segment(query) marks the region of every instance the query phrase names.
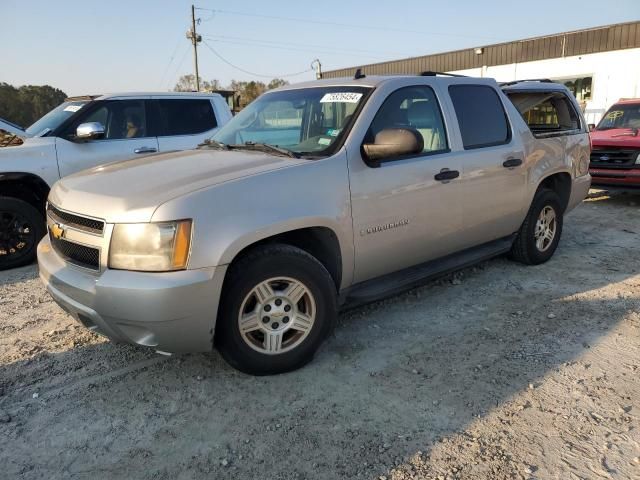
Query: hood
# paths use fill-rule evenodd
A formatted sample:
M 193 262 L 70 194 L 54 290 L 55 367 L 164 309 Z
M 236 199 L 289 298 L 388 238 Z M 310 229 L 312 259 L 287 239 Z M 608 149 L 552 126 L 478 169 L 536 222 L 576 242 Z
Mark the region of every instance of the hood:
M 158 206 L 170 200 L 203 188 L 207 188 L 223 183 L 277 169 L 290 167 L 307 161 L 269 155 L 258 152 L 200 149 L 154 155 L 143 158 L 100 166 L 65 177 L 54 185 L 49 198 L 52 203 L 65 210 L 104 219 L 109 223 L 148 222 Z
M 46 137 L 42 138 L 27 138 L 22 145 L 0 148 L 0 174 L 8 172 L 27 172 L 38 176 L 43 180 L 50 185 L 57 181 L 59 176 L 55 146 L 55 138 L 51 137 Z
M 634 136 L 634 130 L 630 128 L 614 128 L 616 129 L 600 130 L 595 130 L 590 132 L 590 136 L 593 147 L 602 147 L 607 146 L 640 148 L 640 131 Z

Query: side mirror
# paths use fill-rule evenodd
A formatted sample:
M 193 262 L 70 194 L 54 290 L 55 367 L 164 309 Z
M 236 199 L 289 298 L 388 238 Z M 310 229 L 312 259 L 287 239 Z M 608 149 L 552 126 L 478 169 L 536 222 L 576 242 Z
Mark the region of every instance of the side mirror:
M 103 125 L 99 122 L 90 122 L 86 123 L 83 123 L 78 126 L 76 130 L 76 139 L 84 140 L 88 140 L 97 139 L 103 137 L 105 132 Z
M 362 152 L 371 167 L 379 167 L 381 160 L 392 160 L 404 156 L 422 152 L 424 147 L 424 142 L 422 136 L 417 130 L 408 128 L 391 128 L 380 131 L 375 137 L 374 144 L 362 144 Z
M 596 125 L 591 123 L 589 124 L 588 125 L 589 132 L 590 132 L 595 130 L 596 126 Z

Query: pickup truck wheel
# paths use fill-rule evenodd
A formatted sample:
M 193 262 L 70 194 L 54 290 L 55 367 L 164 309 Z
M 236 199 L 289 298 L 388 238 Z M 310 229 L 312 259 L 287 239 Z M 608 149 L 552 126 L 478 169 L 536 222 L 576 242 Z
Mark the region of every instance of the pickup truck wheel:
M 304 251 L 288 245 L 270 245 L 255 250 L 232 265 L 225 287 L 215 338 L 218 349 L 230 365 L 246 373 L 257 375 L 277 374 L 296 369 L 308 363 L 332 328 L 337 312 L 335 284 L 325 267 L 316 259 Z
M 45 223 L 40 213 L 30 204 L 18 199 L 7 197 L 0 197 L 0 271 L 28 264 L 35 260 L 38 241 L 45 235 Z
M 526 218 L 521 227 L 514 242 L 510 255 L 513 259 L 523 263 L 532 265 L 544 263 L 552 257 L 558 245 L 562 231 L 563 223 L 563 215 L 558 195 L 554 191 L 547 189 L 542 189 L 536 193 Z

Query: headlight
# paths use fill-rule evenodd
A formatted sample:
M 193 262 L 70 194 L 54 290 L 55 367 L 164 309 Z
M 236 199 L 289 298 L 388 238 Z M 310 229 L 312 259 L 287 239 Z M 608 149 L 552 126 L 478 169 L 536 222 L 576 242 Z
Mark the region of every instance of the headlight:
M 109 268 L 116 269 L 159 272 L 164 271 L 181 270 L 186 268 L 189 255 L 192 224 L 191 220 L 182 220 L 184 221 L 135 224 L 116 224 L 113 231 L 109 254 Z

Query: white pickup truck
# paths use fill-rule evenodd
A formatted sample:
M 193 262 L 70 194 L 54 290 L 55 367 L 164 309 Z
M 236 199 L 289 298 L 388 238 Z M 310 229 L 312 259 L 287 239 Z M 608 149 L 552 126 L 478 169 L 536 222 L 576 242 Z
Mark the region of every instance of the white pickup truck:
M 214 93 L 125 93 L 95 96 L 71 97 L 19 134 L 24 139 L 22 144 L 0 148 L 0 271 L 34 261 L 37 243 L 46 231 L 44 217 L 45 204 L 51 185 L 62 177 L 97 165 L 146 156 L 154 153 L 192 149 L 210 137 L 233 117 L 223 97 Z

